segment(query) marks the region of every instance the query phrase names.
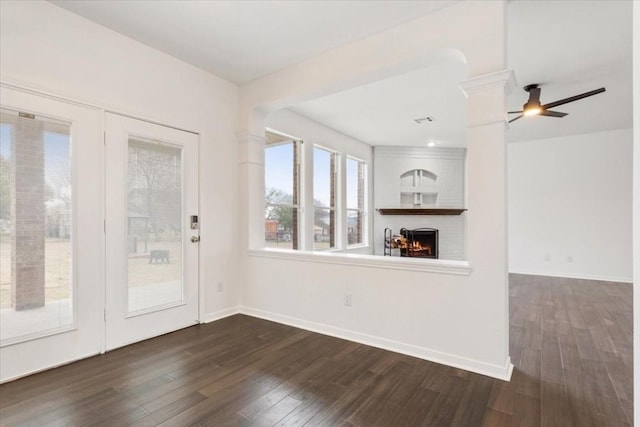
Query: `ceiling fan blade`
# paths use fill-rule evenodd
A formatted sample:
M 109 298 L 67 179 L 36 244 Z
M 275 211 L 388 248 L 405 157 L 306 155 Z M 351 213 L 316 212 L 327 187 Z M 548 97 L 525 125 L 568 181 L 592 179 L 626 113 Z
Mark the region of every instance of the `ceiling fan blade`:
M 508 123 L 510 123 L 521 118 L 522 117 L 524 116 L 522 114 L 508 121 Z
M 520 113 L 520 114 L 524 112 L 521 110 L 519 111 L 509 111 L 508 114 L 513 114 Z
M 575 101 L 591 96 L 604 92 L 605 92 L 605 87 L 574 96 L 556 101 L 543 105 L 542 104 L 542 109 L 544 110 Z
M 555 117 L 561 118 L 569 114 L 567 113 L 560 112 L 547 110 L 543 110 L 538 114 L 542 116 Z

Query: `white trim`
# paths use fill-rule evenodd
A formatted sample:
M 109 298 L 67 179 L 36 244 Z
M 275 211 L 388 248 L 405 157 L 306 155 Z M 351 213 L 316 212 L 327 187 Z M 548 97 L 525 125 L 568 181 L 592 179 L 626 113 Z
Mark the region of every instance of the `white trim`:
M 488 363 L 430 349 L 357 332 L 328 325 L 291 317 L 248 307 L 242 306 L 239 311 L 243 314 L 303 329 L 310 331 L 343 339 L 403 354 L 441 364 L 473 372 L 510 382 L 513 366 L 508 356 L 503 366 Z
M 474 77 L 460 83 L 459 85 L 463 92 L 467 96 L 471 93 L 482 91 L 492 88 L 505 88 L 507 95 L 517 88 L 517 84 L 513 70 L 509 69 L 499 71 Z
M 215 321 L 238 314 L 241 314 L 241 306 L 235 306 L 209 313 L 205 313 L 200 322 L 201 323 L 209 323 Z
M 394 257 L 386 257 L 374 255 L 354 254 L 339 252 L 314 252 L 266 248 L 248 250 L 248 256 L 280 259 L 292 261 L 322 263 L 363 267 L 435 273 L 459 275 L 468 275 L 472 274 L 472 268 L 467 261 L 425 259 Z
M 371 247 L 368 244 L 364 243 L 356 243 L 358 244 L 347 245 L 346 249 L 344 249 L 342 250 L 346 253 L 350 250 L 354 250 L 367 249 Z M 350 210 L 354 210 L 356 209 L 352 209 Z
M 302 142 L 304 141 L 300 138 L 296 137 L 293 136 L 280 131 L 269 127 L 265 127 L 265 134 L 267 133 L 267 132 L 284 138 L 287 138 L 291 141 L 282 141 L 283 143 L 288 142 Z M 265 139 L 266 139 L 266 135 L 265 135 Z
M 596 275 L 589 274 L 569 273 L 562 272 L 540 271 L 513 269 L 509 269 L 509 273 L 527 275 L 544 276 L 566 278 L 588 280 L 613 282 L 628 283 L 632 283 L 633 279 L 630 277 L 608 276 Z
M 73 323 L 69 325 L 43 331 L 38 331 L 0 340 L 0 348 L 6 347 L 31 341 L 44 338 L 55 335 L 78 331 L 77 321 L 77 315 L 75 307 L 77 304 L 72 303 L 74 307 L 73 311 L 74 315 Z
M 26 93 L 43 97 L 57 101 L 63 102 L 90 109 L 99 111 L 103 114 L 108 112 L 130 118 L 135 119 L 189 133 L 200 135 L 200 132 L 188 129 L 180 126 L 169 124 L 161 120 L 150 118 L 145 118 L 146 114 L 137 114 L 133 112 L 127 112 L 121 109 L 103 105 L 106 103 L 85 101 L 65 96 L 51 91 L 47 89 L 37 87 L 27 83 L 21 82 L 15 79 L 3 76 L 0 82 L 0 87 L 3 87 L 20 91 Z
M 96 356 L 104 352 L 91 352 L 64 361 L 63 362 L 51 364 L 37 369 L 19 374 L 12 377 L 8 377 L 0 380 L 0 384 L 4 384 L 35 374 L 46 371 L 66 365 L 86 359 Z

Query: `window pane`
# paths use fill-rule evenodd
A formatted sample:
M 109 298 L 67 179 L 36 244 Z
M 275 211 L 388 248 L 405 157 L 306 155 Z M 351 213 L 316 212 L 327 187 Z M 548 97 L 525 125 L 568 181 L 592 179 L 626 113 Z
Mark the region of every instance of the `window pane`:
M 298 209 L 289 207 L 277 206 L 267 206 L 267 216 L 265 220 L 265 235 L 266 247 L 270 247 L 284 249 L 297 249 L 297 245 L 293 245 L 297 238 L 297 221 Z
M 297 143 L 291 141 L 283 144 L 266 147 L 265 152 L 265 241 L 267 247 L 277 247 L 285 249 L 298 249 L 298 231 L 298 190 L 297 163 L 298 147 Z
M 335 210 L 328 208 L 335 208 L 335 153 L 316 147 L 314 147 L 313 193 L 314 195 L 314 222 L 313 226 L 314 244 L 314 250 L 319 250 L 333 248 L 335 247 L 336 233 L 335 220 L 336 222 Z
M 335 210 L 316 207 L 314 210 L 314 225 L 313 229 L 314 239 L 314 250 L 320 250 L 334 248 L 335 246 Z
M 155 142 L 138 139 L 129 139 L 128 154 L 128 212 L 126 212 L 128 224 L 128 311 L 133 312 L 183 301 L 182 258 L 182 170 L 181 149 Z
M 314 150 L 314 175 L 313 179 L 314 187 L 314 206 L 331 207 L 335 207 L 334 180 L 335 154 L 325 150 L 316 147 Z
M 38 334 L 63 328 L 73 325 L 72 258 L 71 232 L 72 228 L 72 190 L 70 152 L 70 124 L 39 117 L 21 117 L 15 112 L 2 109 L 0 126 L 0 340 L 5 343 L 26 335 Z
M 349 245 L 364 243 L 363 238 L 363 218 L 365 210 L 365 163 L 354 159 L 347 159 L 347 241 Z
M 293 203 L 294 187 L 294 158 L 295 146 L 293 142 L 285 144 L 270 146 L 265 149 L 265 188 L 267 193 L 276 193 L 278 200 L 289 200 L 285 203 Z M 275 203 L 284 203 L 279 201 Z
M 348 245 L 360 244 L 363 243 L 362 236 L 362 212 L 355 210 L 348 210 L 347 213 L 347 233 Z
M 347 159 L 347 209 L 358 209 L 358 194 L 359 174 L 358 176 L 360 162 L 356 160 L 352 159 Z

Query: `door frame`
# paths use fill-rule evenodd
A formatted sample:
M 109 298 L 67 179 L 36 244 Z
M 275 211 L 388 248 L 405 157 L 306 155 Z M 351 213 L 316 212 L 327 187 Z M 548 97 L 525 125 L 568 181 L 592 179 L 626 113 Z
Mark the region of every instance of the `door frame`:
M 36 372 L 100 353 L 103 349 L 104 333 L 100 311 L 104 304 L 103 293 L 105 264 L 103 223 L 104 217 L 104 194 L 103 190 L 104 164 L 104 154 L 101 142 L 102 118 L 100 109 L 24 90 L 1 84 L 3 107 L 10 109 L 60 119 L 71 123 L 71 180 L 73 189 L 71 235 L 71 250 L 72 256 L 71 279 L 73 323 L 66 327 L 27 335 L 3 346 L 0 350 L 3 359 L 10 363 L 3 363 L 0 383 Z M 89 230 L 85 234 L 79 230 Z M 89 195 L 92 200 L 86 200 Z

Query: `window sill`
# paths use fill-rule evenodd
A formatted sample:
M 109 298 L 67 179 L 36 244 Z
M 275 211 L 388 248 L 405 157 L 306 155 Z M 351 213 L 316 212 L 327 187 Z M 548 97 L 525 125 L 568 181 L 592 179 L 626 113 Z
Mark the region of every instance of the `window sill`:
M 388 269 L 458 275 L 470 275 L 473 270 L 467 261 L 443 260 L 389 257 L 374 255 L 351 254 L 338 252 L 311 252 L 281 249 L 265 248 L 261 249 L 248 251 L 248 256 L 306 262 L 325 263 L 329 264 Z
M 346 251 L 352 250 L 356 250 L 369 248 L 369 245 L 367 244 L 354 244 L 352 245 L 348 245 L 346 249 Z

